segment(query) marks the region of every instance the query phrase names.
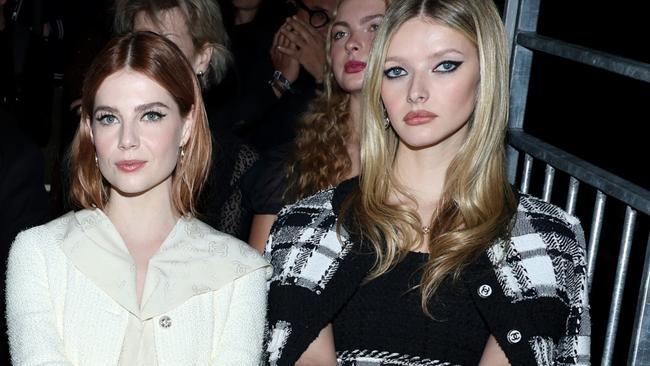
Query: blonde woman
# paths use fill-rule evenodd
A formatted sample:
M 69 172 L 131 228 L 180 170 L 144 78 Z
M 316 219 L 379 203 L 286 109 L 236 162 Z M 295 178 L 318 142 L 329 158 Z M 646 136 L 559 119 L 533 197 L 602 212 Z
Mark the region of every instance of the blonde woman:
M 508 104 L 508 58 L 503 26 L 492 0 L 404 0 L 389 7 L 370 54 L 362 101 L 361 176 L 302 200 L 282 211 L 266 247 L 274 268 L 270 289 L 266 356 L 271 364 L 288 365 L 300 357 L 315 364 L 335 350 L 339 364 L 406 365 L 462 364 L 467 365 L 588 365 L 590 330 L 586 286 L 584 237 L 579 221 L 553 205 L 514 191 L 505 178 L 504 149 Z
M 72 196 L 83 209 L 21 233 L 12 245 L 7 270 L 7 318 L 11 357 L 14 365 L 56 364 L 64 365 L 258 365 L 261 353 L 266 289 L 267 262 L 243 242 L 213 229 L 195 218 L 196 210 L 195 200 L 206 178 L 210 164 L 211 142 L 199 81 L 180 49 L 170 41 L 152 32 L 129 34 L 113 39 L 97 57 L 84 80 L 81 121 L 71 148 Z

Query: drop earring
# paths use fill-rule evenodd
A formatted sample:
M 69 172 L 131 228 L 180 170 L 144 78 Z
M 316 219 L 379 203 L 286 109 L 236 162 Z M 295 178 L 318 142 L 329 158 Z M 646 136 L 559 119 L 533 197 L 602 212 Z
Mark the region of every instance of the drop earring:
M 381 105 L 384 118 L 384 130 L 388 130 L 390 126 L 390 119 L 387 112 L 382 100 Z
M 180 163 L 183 163 L 185 159 L 185 155 L 183 146 L 181 146 L 180 149 Z

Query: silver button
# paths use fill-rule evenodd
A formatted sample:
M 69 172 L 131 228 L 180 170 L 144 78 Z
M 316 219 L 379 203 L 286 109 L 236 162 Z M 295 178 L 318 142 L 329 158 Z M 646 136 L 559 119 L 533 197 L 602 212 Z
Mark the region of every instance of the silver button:
M 507 338 L 509 342 L 513 344 L 517 343 L 521 341 L 522 337 L 521 333 L 517 330 L 510 330 L 507 335 Z
M 490 285 L 485 284 L 480 286 L 477 292 L 480 297 L 485 298 L 489 297 L 492 293 L 492 289 Z
M 159 318 L 159 325 L 163 328 L 167 328 L 171 327 L 172 323 L 170 316 L 164 315 Z

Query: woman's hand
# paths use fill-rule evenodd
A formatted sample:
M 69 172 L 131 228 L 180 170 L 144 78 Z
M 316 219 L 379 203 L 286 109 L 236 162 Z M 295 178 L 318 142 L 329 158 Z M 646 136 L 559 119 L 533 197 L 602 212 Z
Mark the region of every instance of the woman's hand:
M 281 29 L 285 27 L 284 25 L 275 34 L 270 53 L 271 58 L 274 69 L 280 71 L 284 77 L 292 84 L 298 77 L 300 69 L 300 62 L 294 57 L 290 55 L 290 50 L 295 49 L 296 46 L 285 36 Z M 279 99 L 282 95 L 283 91 L 273 87 L 273 89 Z
M 318 83 L 322 83 L 326 59 L 326 40 L 318 31 L 311 26 L 294 17 L 288 18 L 284 25 L 279 30 L 295 47 L 280 47 L 279 51 L 290 57 L 297 59 L 302 66 L 311 74 Z

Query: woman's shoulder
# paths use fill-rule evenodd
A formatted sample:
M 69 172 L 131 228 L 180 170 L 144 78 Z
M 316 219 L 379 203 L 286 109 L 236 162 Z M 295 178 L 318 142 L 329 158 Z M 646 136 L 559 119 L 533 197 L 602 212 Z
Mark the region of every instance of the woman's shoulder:
M 352 179 L 343 182 L 335 187 L 330 187 L 303 198 L 292 204 L 286 206 L 279 212 L 278 217 L 272 228 L 270 238 L 267 244 L 267 250 L 286 246 L 290 247 L 297 242 L 308 242 L 317 246 L 331 244 L 336 251 L 341 251 L 340 239 L 348 237 L 344 229 L 337 233 L 337 223 L 340 207 L 344 199 L 352 190 L 358 180 Z
M 487 255 L 496 273 L 506 292 L 517 298 L 544 296 L 556 296 L 558 289 L 580 292 L 586 279 L 586 254 L 584 234 L 578 219 L 552 204 L 526 194 L 520 194 L 517 210 L 512 220 L 509 240 L 498 239 L 487 249 Z
M 283 207 L 278 214 L 278 218 L 274 227 L 291 225 L 306 226 L 306 224 L 319 218 L 330 217 L 335 217 L 336 213 L 332 209 L 332 199 L 334 195 L 334 188 L 327 188 Z
M 180 233 L 176 233 L 182 241 L 187 242 L 192 249 L 193 253 L 200 254 L 200 257 L 213 260 L 223 260 L 232 263 L 241 268 L 257 269 L 270 266 L 259 252 L 246 243 L 235 237 L 229 234 L 221 232 L 198 219 L 193 217 L 189 218 L 183 218 L 183 224 L 180 229 Z
M 265 255 L 271 262 L 273 269 L 273 276 L 270 282 L 283 284 L 292 283 L 306 287 L 312 290 L 322 290 L 343 263 L 353 261 L 359 256 L 350 254 L 355 252 L 356 242 L 342 227 L 338 228 L 338 202 L 342 193 L 346 188 L 340 186 L 325 189 L 285 207 L 280 213 L 277 220 L 272 229 L 267 243 Z
M 470 269 L 469 285 L 476 303 L 492 325 L 492 331 L 513 364 L 521 364 L 547 356 L 546 350 L 554 350 L 552 359 L 556 362 L 584 357 L 588 359 L 589 327 L 589 305 L 587 288 L 585 240 L 579 220 L 555 205 L 526 194 L 519 194 L 518 206 L 512 221 L 511 233 L 508 239 L 496 240 Z
M 338 185 L 334 187 L 329 187 L 319 191 L 309 196 L 303 198 L 292 204 L 287 205 L 282 209 L 278 215 L 279 218 L 283 217 L 287 218 L 295 216 L 300 217 L 321 217 L 328 216 L 337 217 L 342 203 L 347 196 L 354 188 L 358 183 L 358 178 L 353 178 L 342 182 Z
M 579 219 L 553 204 L 544 201 L 528 194 L 519 194 L 518 206 L 512 222 L 510 237 L 510 243 L 518 251 L 527 252 L 536 251 L 540 254 L 550 255 L 554 253 L 559 254 L 567 254 L 575 259 L 585 256 L 585 247 L 584 234 Z
M 17 235 L 11 246 L 9 258 L 10 262 L 19 258 L 32 257 L 36 255 L 49 261 L 57 260 L 63 252 L 61 248 L 61 245 L 69 234 L 78 224 L 73 211 L 44 224 L 24 230 Z
M 516 218 L 519 221 L 525 221 L 536 224 L 532 227 L 539 230 L 550 229 L 556 229 L 560 230 L 564 227 L 569 228 L 580 226 L 580 222 L 578 218 L 568 213 L 559 207 L 555 205 L 528 194 L 519 193 L 518 204 Z
M 24 230 L 18 234 L 14 242 L 14 246 L 17 243 L 39 243 L 39 246 L 44 246 L 48 244 L 60 243 L 73 226 L 74 227 L 77 223 L 74 212 L 71 211 L 59 217 L 44 224 Z

